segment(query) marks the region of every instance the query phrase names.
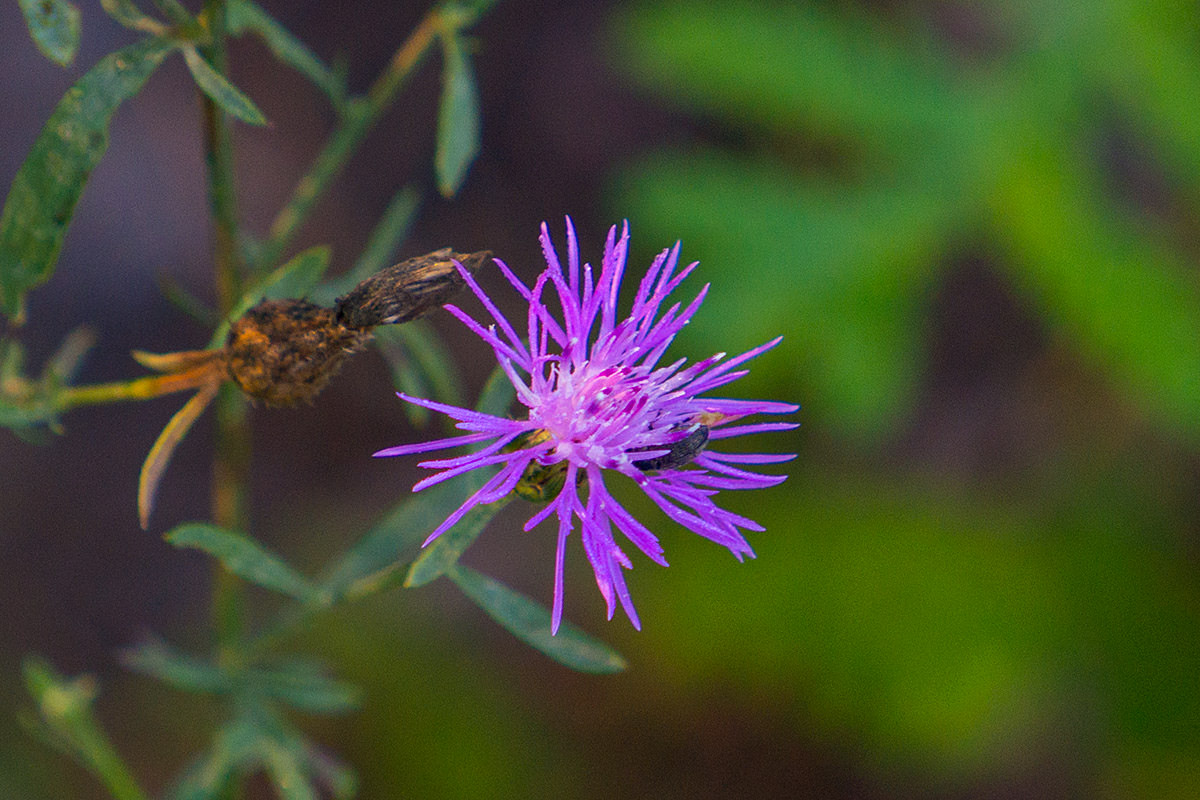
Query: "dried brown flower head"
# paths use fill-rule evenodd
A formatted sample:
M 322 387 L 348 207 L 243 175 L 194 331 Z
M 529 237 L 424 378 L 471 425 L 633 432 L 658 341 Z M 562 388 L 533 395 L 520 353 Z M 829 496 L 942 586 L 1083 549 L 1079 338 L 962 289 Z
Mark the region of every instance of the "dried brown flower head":
M 321 307 L 303 300 L 263 300 L 237 320 L 230 329 L 225 349 L 227 375 L 248 395 L 272 405 L 288 406 L 310 401 L 339 369 L 347 356 L 362 349 L 371 336 L 369 329 L 353 329 L 336 321 L 333 309 Z
M 143 528 L 147 527 L 156 487 L 177 444 L 215 396 L 222 381 L 231 379 L 246 395 L 274 406 L 288 406 L 311 401 L 337 372 L 347 356 L 362 349 L 371 337 L 374 326 L 409 322 L 448 302 L 466 283 L 453 263 L 455 259 L 474 274 L 492 254 L 488 250 L 464 255 L 447 248 L 404 261 L 367 278 L 336 302 L 334 308 L 326 308 L 301 299 L 262 300 L 232 324 L 224 348 L 163 354 L 134 353 L 141 364 L 164 374 L 152 379 L 145 397 L 198 388 L 197 394 L 175 415 L 157 439 L 143 465 L 139 483 L 139 516 Z
M 426 255 L 406 260 L 381 271 L 359 283 L 353 290 L 335 302 L 336 319 L 350 328 L 367 328 L 384 324 L 399 324 L 418 318 L 430 310 L 444 304 L 466 285 L 453 262 L 457 260 L 473 275 L 491 255 L 490 250 L 466 254 L 443 248 Z

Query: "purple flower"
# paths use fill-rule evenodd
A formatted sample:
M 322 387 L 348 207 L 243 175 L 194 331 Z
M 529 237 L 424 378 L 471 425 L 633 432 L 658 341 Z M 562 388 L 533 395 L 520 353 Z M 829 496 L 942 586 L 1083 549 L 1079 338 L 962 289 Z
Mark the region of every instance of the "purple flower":
M 497 258 L 496 265 L 529 306 L 525 341 L 464 268 L 459 271 L 496 323 L 485 327 L 451 304 L 445 307 L 492 347 L 527 414 L 521 419 L 508 419 L 401 394 L 405 401 L 449 415 L 466 435 L 381 450 L 375 456 L 394 456 L 486 443 L 482 448 L 462 456 L 421 462 L 422 467 L 441 470 L 415 484 L 414 491 L 479 468 L 499 465 L 499 471 L 430 534 L 426 544 L 448 530 L 474 506 L 499 500 L 510 494 L 547 501 L 524 526 L 527 531 L 551 515 L 557 515 L 558 530 L 552 627 L 556 632 L 562 617 L 564 548 L 578 518 L 583 545 L 611 619 L 618 599 L 635 628 L 641 628 L 622 573 L 633 564 L 614 538 L 614 528 L 653 561 L 667 567 L 658 538 L 609 494 L 604 473 L 618 473 L 635 482 L 673 521 L 728 548 L 739 559 L 754 555 L 740 530 L 764 530 L 754 521 L 715 506 L 713 499 L 720 489 L 759 489 L 781 483 L 787 476 L 752 473 L 743 466 L 788 461 L 794 454 L 717 453 L 706 446 L 714 441 L 747 434 L 793 429 L 794 423 L 771 422 L 728 426 L 731 422 L 755 413 L 793 413 L 799 407 L 789 403 L 701 397 L 747 373 L 740 366 L 778 344 L 782 336 L 726 361 L 724 352 L 687 367 L 683 358 L 661 367 L 659 363 L 671 342 L 702 304 L 708 285 L 682 310 L 678 302 L 659 313 L 666 298 L 697 265 L 691 264 L 676 274 L 679 244 L 657 256 L 639 285 L 629 316 L 617 320 L 618 295 L 628 248 L 628 223 L 617 240 L 615 225 L 609 232 L 598 279 L 589 264 L 580 265 L 575 231 L 568 217 L 565 273 L 543 222 L 540 239 L 547 265 L 530 290 Z M 545 300 L 554 290 L 562 316 L 553 315 Z

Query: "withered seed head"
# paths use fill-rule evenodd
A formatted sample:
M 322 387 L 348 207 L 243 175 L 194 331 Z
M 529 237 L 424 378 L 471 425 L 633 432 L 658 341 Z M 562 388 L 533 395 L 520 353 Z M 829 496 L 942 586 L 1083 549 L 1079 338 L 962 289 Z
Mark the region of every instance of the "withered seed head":
M 334 311 L 302 300 L 264 300 L 247 312 L 232 325 L 226 343 L 227 370 L 230 377 L 246 394 L 272 405 L 291 405 L 312 399 L 338 370 L 346 356 L 360 349 L 371 337 L 370 331 L 350 328 L 336 320 Z
M 473 274 L 492 256 L 490 250 L 466 254 L 453 252 L 449 247 L 434 252 L 407 260 L 385 269 L 364 280 L 346 295 L 337 299 L 335 309 L 337 321 L 350 328 L 364 329 L 383 324 L 399 324 L 412 320 L 445 303 L 464 286 L 465 282 L 451 259 L 458 261 Z

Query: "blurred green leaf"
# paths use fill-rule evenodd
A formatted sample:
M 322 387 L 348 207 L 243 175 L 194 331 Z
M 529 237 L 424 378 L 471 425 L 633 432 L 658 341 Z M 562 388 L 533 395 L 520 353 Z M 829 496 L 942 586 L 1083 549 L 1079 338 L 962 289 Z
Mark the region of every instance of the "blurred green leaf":
M 310 661 L 294 659 L 263 668 L 250 670 L 245 677 L 245 687 L 270 698 L 307 712 L 323 714 L 341 714 L 357 709 L 360 702 L 360 693 L 357 687 L 330 678 L 318 664 Z
M 349 292 L 360 282 L 393 263 L 397 249 L 406 237 L 420 204 L 420 194 L 411 183 L 395 194 L 372 231 L 365 248 L 353 267 L 345 274 L 329 280 L 314 288 L 312 295 L 313 302 L 324 305 L 331 305 L 340 296 Z
M 309 292 L 320 280 L 329 265 L 331 252 L 328 246 L 321 245 L 312 247 L 298 254 L 271 273 L 252 289 L 246 293 L 247 310 L 263 298 L 278 299 L 307 296 Z
M 407 567 L 407 561 L 417 550 L 423 540 L 482 484 L 482 480 L 469 475 L 436 485 L 414 495 L 398 505 L 373 527 L 344 555 L 321 582 L 323 590 L 333 596 L 350 595 L 356 597 L 375 592 L 399 579 L 397 570 Z
M 1199 9 L 1194 5 L 1166 0 L 1106 0 L 1077 22 L 1068 39 L 1074 46 L 1064 51 L 1062 57 L 1070 59 L 1070 67 L 1081 72 L 1081 79 L 1106 86 L 1132 126 L 1163 156 L 1171 173 L 1186 176 L 1186 188 L 1195 203 L 1200 181 L 1200 119 L 1191 111 L 1200 104 L 1200 56 L 1195 48 L 1194 32 L 1200 23 Z M 1033 35 L 1061 23 L 1054 11 L 1040 3 L 1024 4 Z
M 462 41 L 455 35 L 441 37 L 444 58 L 442 95 L 439 108 L 435 167 L 439 190 L 444 197 L 453 197 L 460 187 L 472 162 L 479 152 L 480 138 L 479 100 L 472 69 Z
M 373 343 L 387 362 L 392 375 L 393 385 L 400 391 L 415 397 L 432 398 L 436 396 L 431 384 L 431 376 L 424 370 L 419 362 L 412 358 L 399 332 L 419 323 L 428 324 L 427 321 L 418 319 L 409 322 L 402 326 L 394 326 L 377 328 Z M 426 428 L 431 417 L 429 409 L 412 404 L 406 403 L 404 407 L 405 416 L 414 428 Z M 446 363 L 447 373 L 453 368 Z
M 75 207 L 90 174 L 108 147 L 108 124 L 118 105 L 139 91 L 151 73 L 174 47 L 174 43 L 148 38 L 105 57 L 65 94 L 39 135 L 30 152 L 16 174 L 0 216 L 0 313 L 20 318 L 26 292 L 48 279 L 53 271 Z
M 184 288 L 182 284 L 172 277 L 165 274 L 160 274 L 156 281 L 159 291 L 170 304 L 189 317 L 195 320 L 205 327 L 211 327 L 218 324 L 218 315 L 214 309 Z
M 200 54 L 194 45 L 184 45 L 181 49 L 186 63 L 198 87 L 211 99 L 228 114 L 247 123 L 255 125 L 267 125 L 266 118 L 253 102 L 210 65 Z
M 546 608 L 494 579 L 459 564 L 449 566 L 446 574 L 467 596 L 497 622 L 516 636 L 552 659 L 572 669 L 587 673 L 606 674 L 620 672 L 628 665 L 623 658 L 605 644 L 566 622 L 562 623 L 556 636 L 551 634 L 551 614 Z
M 181 652 L 158 639 L 151 639 L 122 652 L 121 661 L 126 667 L 186 691 L 223 694 L 232 690 L 234 683 L 230 675 L 218 666 L 206 660 L 199 659 Z
M 812 128 L 841 136 L 852 135 L 875 141 L 917 130 L 931 132 L 955 110 L 954 84 L 948 79 L 947 62 L 930 47 L 920 48 L 893 33 L 903 19 L 884 26 L 862 10 L 846 6 L 832 8 L 809 2 L 764 4 L 743 0 L 720 0 L 716 2 L 660 2 L 635 4 L 617 17 L 611 42 L 617 64 L 641 83 L 668 94 L 673 102 L 738 121 L 738 125 L 784 130 Z
M 1060 169 L 1061 155 L 1052 149 L 1031 150 L 1024 162 L 1013 162 L 991 199 L 997 225 L 1007 231 L 1012 271 L 1046 311 L 1048 317 L 1093 361 L 1133 391 L 1133 396 L 1162 416 L 1161 422 L 1200 440 L 1200 291 L 1194 279 L 1194 269 L 1164 241 L 1158 241 L 1098 204 L 1097 191 L 1074 172 Z
M 284 299 L 304 297 L 319 281 L 328 267 L 331 256 L 330 248 L 322 245 L 310 248 L 298 254 L 243 293 L 239 301 L 216 329 L 208 345 L 210 349 L 224 346 L 231 324 L 264 299 Z
M 268 774 L 283 800 L 319 800 L 319 792 L 309 778 L 303 751 L 290 747 L 284 742 L 269 739 L 259 742 L 259 753 Z
M 400 390 L 412 396 L 433 399 L 454 405 L 463 405 L 461 382 L 453 359 L 428 320 L 416 319 L 402 325 L 377 328 L 375 332 L 375 343 L 391 369 L 395 386 Z M 407 403 L 404 409 L 413 426 L 422 427 L 427 424 L 429 417 L 428 409 Z
M 458 21 L 460 25 L 467 24 L 490 9 L 497 0 L 443 0 L 439 5 L 442 12 L 461 16 L 465 18 Z
M 155 6 L 176 26 L 194 38 L 202 38 L 202 30 L 196 30 L 200 27 L 197 23 L 197 19 L 180 0 L 153 0 Z
M 333 761 L 333 770 L 326 766 L 330 759 L 309 742 L 280 716 L 264 705 L 246 710 L 252 714 L 258 731 L 257 756 L 282 798 L 299 800 L 316 799 L 320 797 L 318 785 L 319 780 L 331 778 L 330 787 L 336 798 L 350 795 L 338 795 L 339 791 L 355 792 L 354 775 Z
M 305 603 L 320 603 L 323 597 L 316 587 L 277 556 L 244 535 L 207 524 L 190 523 L 178 526 L 165 534 L 164 539 L 176 547 L 198 549 L 216 558 L 233 573 L 254 584 L 286 594 Z
M 125 764 L 95 720 L 92 711 L 92 702 L 96 693 L 95 681 L 88 676 L 68 680 L 53 669 L 47 662 L 35 657 L 26 657 L 23 667 L 26 686 L 36 703 L 47 733 L 69 755 L 100 779 L 110 794 L 118 800 L 146 800 L 146 796 Z
M 86 354 L 95 343 L 95 334 L 87 327 L 79 327 L 68 334 L 51 357 L 46 362 L 37 378 L 32 379 L 24 375 L 24 354 L 17 341 L 0 341 L 0 426 L 9 427 L 20 436 L 31 437 L 39 426 L 45 426 L 55 433 L 62 433 L 59 416 L 63 409 L 62 390 L 72 382 Z
M 132 0 L 101 0 L 101 5 L 107 14 L 121 25 L 134 30 L 150 31 L 161 30 L 164 26 L 155 19 L 144 14 Z
M 508 497 L 490 504 L 475 506 L 454 525 L 435 540 L 424 547 L 409 569 L 404 582 L 405 588 L 415 588 L 428 584 L 454 567 L 462 553 L 475 541 L 491 519 L 508 503 Z M 476 481 L 477 487 L 484 483 L 481 479 Z M 467 482 L 462 477 L 453 480 Z
M 212 746 L 189 765 L 165 794 L 171 800 L 220 800 L 226 796 L 226 788 L 233 777 L 253 762 L 257 754 L 256 749 L 260 736 L 257 726 L 249 719 L 237 718 L 224 725 L 215 735 Z
M 208 661 L 182 653 L 158 640 L 149 640 L 122 653 L 122 662 L 129 668 L 186 691 L 226 695 L 250 692 L 253 696 L 275 700 L 311 713 L 340 714 L 356 709 L 359 703 L 359 693 L 356 687 L 330 678 L 319 665 L 311 661 L 296 659 L 282 661 L 259 667 L 230 670 Z
M 681 239 L 686 262 L 701 257 L 700 277 L 714 280 L 714 289 L 681 337 L 694 349 L 742 351 L 784 332 L 783 349 L 760 360 L 758 369 L 794 369 L 796 375 L 816 375 L 814 405 L 829 410 L 828 424 L 840 426 L 842 433 L 880 435 L 914 402 L 919 372 L 913 368 L 923 343 L 919 318 L 934 279 L 944 226 L 964 208 L 951 191 L 925 190 L 899 179 L 886 185 L 841 189 L 816 181 L 791 178 L 781 164 L 707 151 L 649 157 L 624 173 L 617 185 L 624 207 L 636 209 L 640 223 L 634 236 L 651 246 Z M 755 209 L 753 214 L 730 214 L 730 208 Z
M 252 0 L 230 0 L 226 7 L 226 22 L 229 33 L 236 36 L 251 32 L 261 38 L 278 60 L 296 70 L 306 77 L 329 97 L 335 108 L 341 109 L 346 100 L 346 91 L 343 78 L 329 69 L 308 47 Z
M 63 0 L 19 0 L 19 4 L 23 12 L 31 35 L 38 49 L 48 58 L 62 66 L 69 66 L 73 61 L 78 50 L 80 35 L 80 12 L 74 4 Z
M 324 783 L 336 799 L 353 797 L 357 783 L 352 772 L 310 744 L 266 704 L 249 701 L 239 705 L 237 715 L 220 729 L 208 751 L 192 763 L 167 794 L 171 800 L 216 800 L 227 796 L 228 785 L 239 775 L 246 775 L 260 769 L 265 771 L 282 798 L 320 798 L 318 783 Z

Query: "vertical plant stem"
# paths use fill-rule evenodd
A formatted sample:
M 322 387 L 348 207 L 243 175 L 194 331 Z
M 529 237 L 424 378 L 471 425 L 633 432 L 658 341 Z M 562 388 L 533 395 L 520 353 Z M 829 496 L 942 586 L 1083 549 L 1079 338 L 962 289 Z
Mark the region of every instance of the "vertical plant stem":
M 427 53 L 437 34 L 446 23 L 438 9 L 434 8 L 427 13 L 418 26 L 396 52 L 386 68 L 371 86 L 365 98 L 353 101 L 308 172 L 298 183 L 287 205 L 279 212 L 256 260 L 257 269 L 264 271 L 275 265 L 310 214 L 315 203 L 327 190 L 349 159 L 391 104 L 397 93 Z
M 210 207 L 213 220 L 214 279 L 220 312 L 223 317 L 232 309 L 242 291 L 243 271 L 238 248 L 238 219 L 234 176 L 233 153 L 227 117 L 213 101 L 201 94 Z M 247 530 L 246 489 L 249 471 L 249 425 L 245 400 L 227 384 L 218 397 L 216 407 L 217 430 L 213 477 L 212 515 L 216 525 L 234 530 Z M 214 567 L 213 612 L 220 659 L 236 659 L 240 647 L 243 624 L 243 589 L 238 578 L 218 562 Z M 206 0 L 203 11 L 211 36 L 211 43 L 203 49 L 203 55 L 219 73 L 227 73 L 225 38 L 225 0 Z

